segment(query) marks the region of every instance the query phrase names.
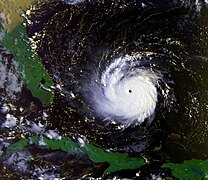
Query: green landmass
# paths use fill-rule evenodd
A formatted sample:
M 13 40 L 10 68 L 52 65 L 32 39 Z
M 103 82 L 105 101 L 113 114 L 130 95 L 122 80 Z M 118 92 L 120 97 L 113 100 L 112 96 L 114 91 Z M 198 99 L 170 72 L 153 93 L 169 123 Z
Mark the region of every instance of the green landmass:
M 178 179 L 181 180 L 193 180 L 204 179 L 208 179 L 208 160 L 204 160 L 193 159 L 189 160 L 185 160 L 182 164 L 172 163 L 166 163 L 163 165 L 161 166 L 164 168 L 168 168 L 172 170 L 172 175 Z
M 116 152 L 106 152 L 102 149 L 95 146 L 91 144 L 87 144 L 84 149 L 84 152 L 87 153 L 88 157 L 93 161 L 97 163 L 101 163 L 108 162 L 110 166 L 106 169 L 104 173 L 109 173 L 121 170 L 128 169 L 135 169 L 140 167 L 143 165 L 149 163 L 144 160 L 145 159 L 139 158 L 134 158 L 130 157 L 126 154 L 124 154 Z
M 41 60 L 37 54 L 33 52 L 29 44 L 26 42 L 27 38 L 26 30 L 24 26 L 23 25 L 19 25 L 12 31 L 6 34 L 4 38 L 0 43 L 5 48 L 14 56 L 14 58 L 18 64 L 19 71 L 20 70 L 23 74 L 23 80 L 27 87 L 31 92 L 34 97 L 39 99 L 42 102 L 43 106 L 49 106 L 53 101 L 53 99 L 54 95 L 52 91 L 48 91 L 40 88 L 40 82 L 43 78 L 45 81 L 44 87 L 48 88 L 49 86 L 53 85 L 53 83 L 52 78 L 48 75 L 47 71 L 43 66 L 41 62 Z
M 65 152 L 78 153 L 82 153 L 86 154 L 89 158 L 91 160 L 95 163 L 108 163 L 109 167 L 105 170 L 104 174 L 106 174 L 117 171 L 127 169 L 134 169 L 139 168 L 144 165 L 148 163 L 143 158 L 131 157 L 130 157 L 126 154 L 124 154 L 116 152 L 107 152 L 102 149 L 91 144 L 86 144 L 83 146 L 79 146 L 77 143 L 70 139 L 66 137 L 62 137 L 62 139 L 60 140 L 49 139 L 45 137 L 44 136 L 43 141 L 47 144 L 44 146 L 40 146 L 38 145 L 38 141 L 39 137 L 38 136 L 34 136 L 29 139 L 20 140 L 14 144 L 10 145 L 6 152 L 6 153 L 9 157 L 12 153 L 23 150 L 25 147 L 29 146 L 31 142 L 36 144 L 39 148 L 53 150 L 60 150 Z

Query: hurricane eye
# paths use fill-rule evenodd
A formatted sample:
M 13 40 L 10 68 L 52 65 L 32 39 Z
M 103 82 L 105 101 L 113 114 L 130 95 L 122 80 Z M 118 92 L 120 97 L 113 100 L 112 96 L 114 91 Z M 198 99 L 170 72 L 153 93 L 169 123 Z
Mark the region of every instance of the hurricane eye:
M 132 90 L 130 88 L 129 93 L 132 93 Z

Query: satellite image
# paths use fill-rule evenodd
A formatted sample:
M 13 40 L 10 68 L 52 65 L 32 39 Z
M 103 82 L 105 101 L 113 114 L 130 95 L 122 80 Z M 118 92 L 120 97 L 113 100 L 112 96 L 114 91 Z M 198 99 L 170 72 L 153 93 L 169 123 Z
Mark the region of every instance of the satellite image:
M 54 0 L 0 0 L 0 179 L 76 180 L 81 179 L 97 180 L 106 179 L 120 180 L 141 179 L 153 180 L 172 179 L 208 179 L 208 0 Z

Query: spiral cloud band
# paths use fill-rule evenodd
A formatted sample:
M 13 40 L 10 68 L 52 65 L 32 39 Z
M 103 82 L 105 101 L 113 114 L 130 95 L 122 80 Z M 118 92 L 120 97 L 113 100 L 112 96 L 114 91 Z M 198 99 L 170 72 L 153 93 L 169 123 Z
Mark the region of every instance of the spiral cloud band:
M 106 117 L 114 117 L 115 121 L 122 124 L 126 125 L 135 124 L 140 124 L 146 120 L 150 123 L 152 119 L 151 117 L 154 113 L 158 97 L 157 96 L 157 84 L 159 77 L 155 73 L 139 65 L 140 55 L 131 56 L 125 55 L 126 56 L 115 59 L 105 70 L 102 74 L 99 82 L 95 89 L 93 89 L 93 94 L 95 105 L 95 109 L 101 114 Z

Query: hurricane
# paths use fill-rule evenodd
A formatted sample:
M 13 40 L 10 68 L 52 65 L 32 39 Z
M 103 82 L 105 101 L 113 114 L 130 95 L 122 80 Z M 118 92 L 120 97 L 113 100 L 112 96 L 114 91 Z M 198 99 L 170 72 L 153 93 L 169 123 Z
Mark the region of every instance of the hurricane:
M 146 119 L 148 119 L 148 124 L 152 121 L 158 97 L 157 88 L 158 82 L 160 78 L 156 73 L 149 70 L 145 68 L 140 67 L 141 56 L 139 55 L 132 56 L 126 55 L 122 57 L 116 59 L 101 73 L 101 77 L 96 80 L 92 85 L 91 92 L 93 99 L 93 105 L 97 112 L 107 119 L 110 117 L 116 117 L 117 121 L 122 124 L 128 125 L 133 124 L 141 124 Z
M 156 1 L 152 2 L 126 1 L 65 1 L 53 2 L 36 5 L 26 19 L 27 34 L 33 42 L 32 46 L 41 58 L 43 64 L 53 79 L 55 92 L 54 104 L 49 113 L 49 121 L 53 122 L 58 130 L 69 135 L 84 135 L 88 141 L 101 147 L 107 149 L 135 154 L 153 147 L 165 139 L 169 133 L 176 132 L 180 134 L 185 131 L 192 138 L 192 123 L 196 126 L 199 135 L 206 130 L 203 125 L 206 114 L 203 109 L 200 117 L 193 115 L 200 111 L 197 103 L 206 104 L 205 99 L 200 99 L 205 79 L 203 74 L 196 69 L 196 60 L 206 66 L 205 60 L 201 61 L 199 57 L 206 57 L 206 43 L 203 39 L 206 35 L 202 21 L 198 21 L 203 4 L 199 8 L 180 2 L 164 2 Z M 186 148 L 190 147 L 194 149 L 195 145 L 185 140 L 182 144 Z M 49 7 L 45 13 L 45 6 Z M 197 139 L 202 139 L 197 135 Z

